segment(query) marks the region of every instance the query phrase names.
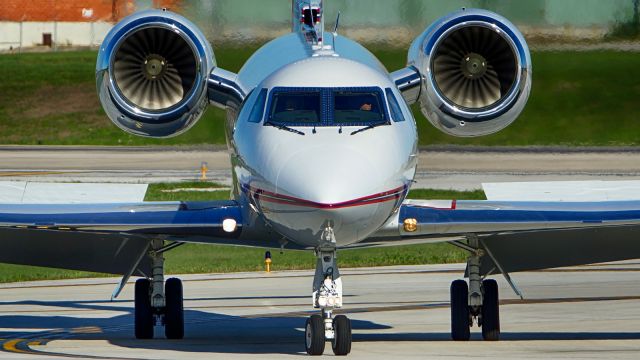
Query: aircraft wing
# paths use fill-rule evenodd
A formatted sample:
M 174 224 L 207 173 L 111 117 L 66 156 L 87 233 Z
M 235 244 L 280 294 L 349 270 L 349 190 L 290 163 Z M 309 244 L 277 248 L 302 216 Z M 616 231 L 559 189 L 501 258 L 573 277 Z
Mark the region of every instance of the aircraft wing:
M 394 218 L 370 239 L 365 240 L 362 246 L 388 244 L 440 242 L 449 242 L 460 247 L 469 249 L 470 239 L 475 238 L 483 251 L 481 274 L 531 270 L 640 258 L 640 201 L 584 202 L 519 202 L 497 201 L 433 201 L 407 200 L 401 206 Z
M 232 242 L 239 237 L 242 225 L 241 207 L 235 201 L 216 201 L 212 202 L 148 202 L 125 204 L 96 204 L 42 205 L 22 204 L 0 205 L 0 262 L 117 274 L 147 276 L 151 275 L 149 257 L 145 256 L 153 239 L 174 240 L 182 242 Z M 222 227 L 226 219 L 226 231 Z

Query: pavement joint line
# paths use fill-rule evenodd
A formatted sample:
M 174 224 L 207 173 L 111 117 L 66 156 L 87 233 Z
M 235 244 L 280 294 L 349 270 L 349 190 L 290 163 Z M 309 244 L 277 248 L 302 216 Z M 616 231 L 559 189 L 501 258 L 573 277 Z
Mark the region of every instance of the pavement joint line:
M 246 280 L 269 279 L 296 278 L 313 277 L 313 273 L 311 273 L 311 269 L 305 269 L 303 270 L 291 270 L 292 272 L 305 271 L 309 271 L 309 274 L 299 274 L 281 275 L 276 277 L 258 276 L 240 277 L 218 278 L 186 279 L 181 280 L 185 282 L 222 281 L 237 280 L 235 281 Z M 428 270 L 408 271 L 399 270 L 395 271 L 383 271 L 376 273 L 346 273 L 345 276 L 391 275 L 404 274 L 418 274 L 422 273 L 429 274 L 452 273 L 460 273 L 464 271 L 460 270 Z M 0 283 L 0 291 L 4 290 L 15 289 L 46 288 L 57 287 L 70 287 L 93 286 L 113 286 L 113 283 L 102 283 L 88 284 L 50 284 L 26 286 L 3 286 Z M 349 270 L 356 270 L 359 268 L 354 268 L 352 269 L 344 269 L 343 274 Z M 133 284 L 136 280 L 129 280 L 126 284 Z M 259 271 L 255 274 L 263 274 L 263 271 Z M 283 271 L 280 271 L 280 274 L 286 273 L 287 270 Z M 217 274 L 221 276 L 225 274 Z
M 259 276 L 243 277 L 215 278 L 189 279 L 183 279 L 183 282 L 225 281 L 257 280 L 262 279 L 272 279 L 295 278 L 311 277 L 314 275 L 310 273 L 308 274 L 299 274 L 285 275 L 274 277 Z M 448 269 L 442 270 L 392 271 L 387 271 L 376 273 L 345 273 L 345 276 L 350 276 L 390 275 L 405 274 L 459 274 L 464 272 L 464 270 Z M 533 273 L 538 272 L 558 273 L 573 272 L 640 272 L 640 268 L 627 268 L 621 267 L 619 268 L 591 268 L 587 269 L 571 268 L 546 269 L 529 271 Z M 0 290 L 41 288 L 62 287 L 99 286 L 113 286 L 113 283 L 86 283 L 84 284 L 52 284 L 24 286 L 3 286 L 0 283 Z M 129 280 L 126 284 L 133 284 L 135 280 Z M 598 264 L 586 265 L 587 266 L 603 266 Z M 303 270 L 290 270 L 293 271 L 305 271 L 309 269 Z M 354 268 L 346 270 L 356 270 L 359 268 Z M 183 274 L 168 274 L 171 275 L 185 275 Z M 130 300 L 116 300 L 122 302 Z M 260 271 L 255 273 L 264 273 Z M 10 282 L 4 284 L 12 284 Z M 0 301 L 0 305 L 4 304 Z M 282 273 L 287 271 L 280 271 Z

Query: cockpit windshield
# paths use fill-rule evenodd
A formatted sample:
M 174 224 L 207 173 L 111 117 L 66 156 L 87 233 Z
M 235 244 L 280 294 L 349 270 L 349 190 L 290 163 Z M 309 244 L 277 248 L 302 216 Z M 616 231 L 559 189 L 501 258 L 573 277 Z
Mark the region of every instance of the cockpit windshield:
M 321 104 L 321 100 L 320 91 L 310 91 L 306 92 L 278 92 L 274 94 L 272 99 L 271 114 L 270 120 L 276 123 L 314 124 L 320 122 L 321 116 L 320 112 Z
M 384 120 L 382 104 L 379 93 L 375 92 L 347 91 L 334 92 L 334 115 L 333 119 L 335 124 L 354 123 L 370 123 L 383 122 Z
M 371 88 L 275 88 L 271 91 L 267 114 L 269 118 L 265 121 L 265 125 L 303 126 L 357 126 L 382 125 L 390 123 L 383 90 L 372 86 Z

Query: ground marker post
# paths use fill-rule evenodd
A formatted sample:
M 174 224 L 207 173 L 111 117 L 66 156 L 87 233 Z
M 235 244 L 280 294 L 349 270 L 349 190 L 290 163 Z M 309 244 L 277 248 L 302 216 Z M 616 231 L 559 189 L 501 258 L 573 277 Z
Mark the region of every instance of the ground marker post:
M 206 172 L 207 174 L 208 169 L 207 162 L 203 162 L 201 163 L 200 174 L 201 172 L 200 180 L 202 181 L 206 181 L 207 179 Z
M 266 271 L 267 273 L 271 272 L 271 264 L 272 262 L 271 255 L 270 251 L 266 251 L 265 254 L 265 261 Z

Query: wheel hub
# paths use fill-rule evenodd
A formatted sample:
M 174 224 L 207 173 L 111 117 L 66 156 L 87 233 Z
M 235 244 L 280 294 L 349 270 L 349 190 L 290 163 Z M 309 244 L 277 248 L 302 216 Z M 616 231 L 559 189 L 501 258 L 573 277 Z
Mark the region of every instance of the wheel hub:
M 311 325 L 309 324 L 307 324 L 305 330 L 305 334 L 306 344 L 307 348 L 310 348 L 312 344 L 312 332 Z

